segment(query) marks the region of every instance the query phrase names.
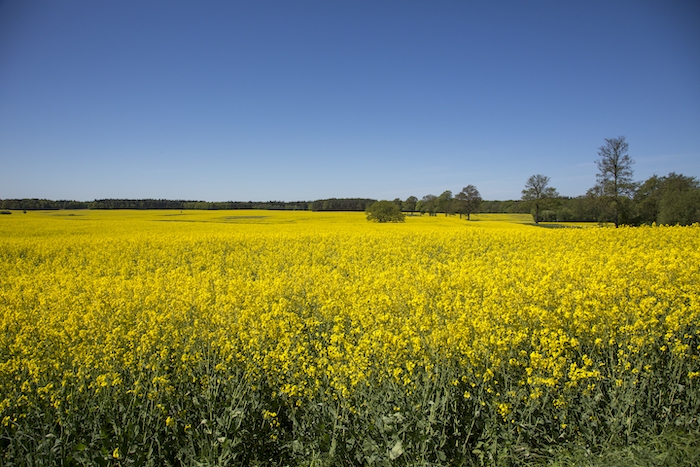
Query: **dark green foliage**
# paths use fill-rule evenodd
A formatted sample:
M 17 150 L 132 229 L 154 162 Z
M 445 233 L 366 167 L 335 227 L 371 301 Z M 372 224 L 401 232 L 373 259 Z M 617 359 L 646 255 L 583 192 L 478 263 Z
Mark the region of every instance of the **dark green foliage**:
M 416 211 L 416 207 L 418 202 L 418 199 L 414 196 L 410 196 L 403 202 L 402 207 L 402 211 L 407 211 L 412 213 Z
M 659 224 L 682 225 L 689 225 L 700 221 L 700 182 L 695 178 L 672 173 L 664 177 L 652 176 L 640 186 L 635 195 L 634 200 L 636 211 L 635 223 L 642 224 L 650 224 L 655 222 Z
M 658 434 L 644 432 L 636 442 L 628 444 L 616 444 L 612 441 L 600 446 L 589 446 L 579 443 L 568 443 L 556 447 L 550 456 L 528 465 L 534 466 L 592 467 L 696 467 L 700 458 L 700 433 L 696 431 L 688 431 L 669 428 Z
M 36 465 L 171 466 L 195 465 L 288 466 L 474 466 L 498 465 L 509 466 L 695 466 L 700 455 L 700 435 L 697 418 L 700 387 L 684 376 L 694 367 L 691 361 L 675 365 L 668 352 L 658 352 L 652 357 L 656 373 L 631 373 L 622 369 L 613 352 L 598 385 L 586 392 L 573 391 L 565 407 L 556 407 L 552 402 L 561 389 L 545 390 L 540 398 L 519 397 L 529 390 L 508 377 L 514 367 L 497 368 L 492 383 L 479 387 L 483 380 L 460 380 L 455 363 L 441 361 L 434 374 L 415 373 L 413 390 L 389 377 L 355 389 L 352 396 L 346 398 L 320 391 L 312 401 L 298 401 L 278 394 L 275 387 L 248 381 L 242 372 L 215 371 L 218 359 L 203 360 L 190 377 L 177 380 L 175 389 L 180 399 L 160 391 L 149 397 L 150 378 L 142 394 L 130 394 L 111 387 L 97 394 L 74 393 L 73 406 L 52 407 L 49 398 L 33 392 L 30 415 L 0 429 L 0 466 Z M 505 419 L 496 409 L 496 391 L 511 394 L 512 413 Z M 589 355 L 597 351 L 593 344 L 584 344 L 581 351 Z M 277 414 L 274 423 L 265 415 L 269 410 Z M 515 348 L 511 358 L 519 358 Z
M 401 209 L 396 203 L 389 201 L 377 201 L 366 209 L 367 221 L 373 221 L 382 223 L 385 222 L 403 222 L 405 217 Z
M 431 216 L 436 215 L 437 205 L 437 197 L 431 194 L 429 194 L 424 196 L 421 200 L 417 202 L 416 208 L 420 213 L 422 215 L 427 213 Z
M 480 204 L 478 212 L 485 213 L 529 213 L 530 210 L 526 202 L 519 200 L 503 200 L 505 201 L 492 200 L 488 201 L 484 199 Z
M 477 188 L 473 185 L 466 185 L 455 197 L 454 203 L 455 203 L 457 212 L 462 216 L 462 214 L 466 214 L 469 221 L 470 219 L 470 214 L 477 212 L 482 201 L 481 196 Z
M 310 204 L 310 209 L 313 211 L 364 211 L 371 205 L 377 201 L 373 199 L 359 198 L 344 198 L 340 199 L 333 198 L 329 199 L 316 200 Z
M 235 201 L 215 202 L 157 199 L 103 199 L 86 202 L 61 200 L 57 201 L 42 199 L 6 199 L 0 201 L 0 209 L 42 210 L 75 209 L 136 209 L 140 210 L 153 209 L 231 210 L 240 209 L 283 210 L 308 210 L 310 204 L 306 201 L 289 202 L 277 201 L 258 202 L 252 201 L 243 202 Z
M 450 190 L 445 190 L 436 200 L 437 212 L 442 212 L 446 215 L 454 213 L 454 199 Z

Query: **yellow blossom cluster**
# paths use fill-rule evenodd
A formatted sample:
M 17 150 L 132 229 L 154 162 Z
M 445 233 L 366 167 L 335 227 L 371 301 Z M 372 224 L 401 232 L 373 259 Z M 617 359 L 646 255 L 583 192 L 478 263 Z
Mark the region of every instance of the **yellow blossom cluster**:
M 433 407 L 438 407 L 437 393 L 458 407 L 469 407 L 468 419 L 483 417 L 482 439 L 490 423 L 511 424 L 519 434 L 537 417 L 551 418 L 552 436 L 584 429 L 609 410 L 608 420 L 628 420 L 620 394 L 644 395 L 649 418 L 676 417 L 699 404 L 697 391 L 700 369 L 700 227 L 580 228 L 545 229 L 521 223 L 491 221 L 484 215 L 469 222 L 453 217 L 408 216 L 403 224 L 383 225 L 365 222 L 363 213 L 150 211 L 136 212 L 56 211 L 3 216 L 0 225 L 0 429 L 6 439 L 16 438 L 49 412 L 57 427 L 122 410 L 124 423 L 131 423 L 130 407 L 138 407 L 143 429 L 159 427 L 164 437 L 213 432 L 213 414 L 231 391 L 246 389 L 241 399 L 258 398 L 257 426 L 270 432 L 266 442 L 276 442 L 308 413 L 327 409 L 337 429 L 339 416 L 360 419 L 376 400 L 387 426 L 409 413 L 426 414 L 426 404 L 418 395 L 429 393 Z M 107 446 L 113 458 L 131 456 L 129 436 L 121 444 Z M 72 438 L 74 457 L 90 446 L 87 434 Z M 241 425 L 243 405 L 231 407 L 229 428 Z M 222 427 L 214 438 L 224 444 L 232 437 Z M 388 445 L 409 450 L 408 441 Z M 697 415 L 686 423 L 697 424 Z

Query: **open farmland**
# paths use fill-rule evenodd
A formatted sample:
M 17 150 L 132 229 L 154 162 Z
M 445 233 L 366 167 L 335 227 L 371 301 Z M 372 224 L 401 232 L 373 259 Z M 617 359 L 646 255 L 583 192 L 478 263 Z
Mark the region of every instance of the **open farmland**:
M 51 211 L 8 214 L 0 219 L 0 459 L 1 465 L 422 465 L 523 464 L 541 461 L 556 445 L 580 445 L 592 450 L 613 440 L 624 445 L 669 428 L 697 434 L 700 408 L 700 227 L 578 228 L 544 229 L 527 224 L 527 217 L 477 216 L 471 223 L 457 217 L 407 217 L 404 224 L 367 223 L 363 214 L 259 211 Z

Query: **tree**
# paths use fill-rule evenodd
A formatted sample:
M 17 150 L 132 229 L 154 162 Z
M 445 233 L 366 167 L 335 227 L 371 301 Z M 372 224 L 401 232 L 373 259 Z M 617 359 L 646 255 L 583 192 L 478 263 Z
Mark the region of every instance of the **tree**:
M 437 205 L 437 210 L 440 212 L 444 212 L 446 216 L 453 212 L 452 205 L 453 198 L 451 190 L 446 190 L 438 197 L 436 201 Z
M 604 197 L 612 200 L 615 227 L 619 226 L 624 200 L 629 198 L 634 193 L 636 186 L 632 179 L 633 173 L 632 166 L 634 162 L 627 153 L 628 149 L 628 145 L 623 136 L 617 138 L 605 139 L 605 145 L 598 148 L 598 154 L 600 159 L 596 161 L 599 172 L 596 176 L 597 182 Z
M 455 197 L 458 203 L 458 210 L 460 214 L 460 219 L 462 214 L 466 214 L 469 221 L 470 219 L 470 214 L 477 211 L 482 201 L 480 194 L 474 185 L 466 185 Z
M 654 175 L 641 184 L 637 190 L 634 197 L 636 212 L 636 222 L 650 224 L 654 222 L 662 224 L 676 225 L 674 224 L 687 225 L 700 221 L 700 182 L 694 177 L 689 177 L 671 172 L 668 176 L 660 177 Z
M 607 218 L 607 213 L 608 207 L 602 203 L 602 190 L 600 186 L 596 185 L 595 186 L 587 190 L 584 200 L 584 205 L 585 213 L 592 219 L 602 224 Z
M 403 209 L 404 211 L 408 211 L 412 213 L 415 212 L 418 199 L 414 196 L 410 196 L 404 201 L 403 205 Z
M 421 214 L 421 215 L 427 212 L 429 213 L 429 216 L 435 216 L 437 196 L 430 194 L 424 196 L 421 200 L 417 202 L 416 208 Z
M 540 219 L 540 210 L 544 205 L 546 200 L 550 198 L 554 198 L 559 196 L 557 191 L 552 187 L 548 187 L 550 178 L 540 174 L 531 176 L 526 182 L 525 188 L 522 192 L 522 199 L 534 206 L 535 212 L 533 216 L 536 224 L 538 224 Z
M 697 180 L 693 177 L 688 177 L 672 173 L 664 177 L 663 196 L 660 203 L 659 210 L 658 223 L 672 225 L 678 224 L 683 225 L 689 225 L 700 221 L 700 187 Z
M 636 215 L 636 224 L 650 224 L 657 222 L 659 211 L 659 206 L 662 195 L 663 177 L 658 177 L 657 175 L 653 175 L 639 186 L 634 196 L 634 200 Z
M 367 220 L 381 223 L 386 222 L 404 222 L 404 215 L 399 207 L 394 202 L 383 200 L 374 203 L 366 209 Z

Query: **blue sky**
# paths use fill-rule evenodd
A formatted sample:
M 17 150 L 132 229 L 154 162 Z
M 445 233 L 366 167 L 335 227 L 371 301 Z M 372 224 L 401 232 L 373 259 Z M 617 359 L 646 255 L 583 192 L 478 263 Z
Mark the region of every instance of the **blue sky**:
M 692 1 L 298 1 L 130 1 L 94 0 L 30 1 L 0 1 L 0 198 L 36 197 L 53 199 L 152 198 L 210 200 L 309 200 L 332 197 L 403 198 L 458 190 L 470 183 L 478 187 L 484 199 L 519 199 L 527 177 L 544 173 L 563 196 L 580 196 L 595 183 L 597 151 L 606 138 L 626 136 L 637 180 L 673 172 L 700 178 L 700 3 Z

